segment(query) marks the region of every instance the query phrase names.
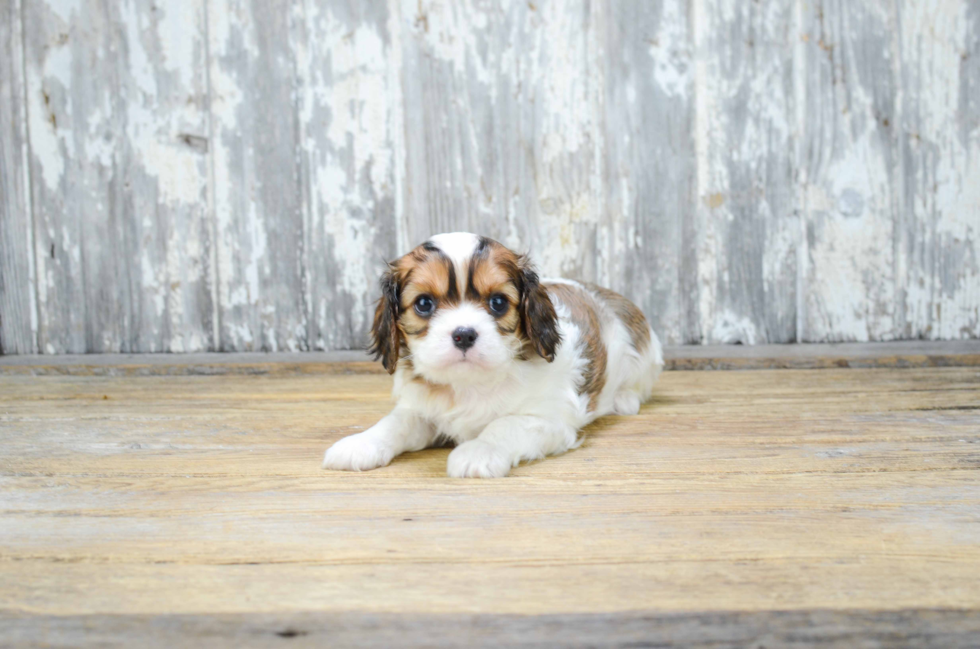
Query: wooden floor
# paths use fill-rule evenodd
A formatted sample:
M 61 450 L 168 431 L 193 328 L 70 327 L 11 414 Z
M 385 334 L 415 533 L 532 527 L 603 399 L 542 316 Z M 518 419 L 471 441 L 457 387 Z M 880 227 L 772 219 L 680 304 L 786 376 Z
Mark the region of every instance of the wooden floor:
M 248 644 L 494 646 L 503 638 L 514 644 L 598 646 L 650 642 L 736 646 L 752 642 L 853 646 L 872 637 L 883 646 L 979 646 L 980 630 L 980 367 L 667 372 L 639 416 L 604 418 L 590 427 L 580 450 L 518 468 L 503 481 L 462 481 L 445 478 L 446 448 L 402 456 L 387 468 L 361 474 L 322 472 L 319 462 L 329 443 L 373 424 L 389 407 L 390 377 L 352 363 L 325 372 L 121 377 L 0 375 L 0 645 L 65 645 L 176 646 L 193 638 L 211 646 Z

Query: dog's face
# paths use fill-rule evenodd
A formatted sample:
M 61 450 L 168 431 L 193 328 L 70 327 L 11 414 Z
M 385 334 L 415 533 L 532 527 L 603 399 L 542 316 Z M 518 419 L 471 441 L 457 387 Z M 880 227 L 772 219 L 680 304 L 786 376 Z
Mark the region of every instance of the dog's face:
M 375 313 L 371 352 L 381 359 L 388 372 L 394 373 L 400 357 L 404 357 L 416 373 L 435 383 L 463 383 L 476 382 L 512 363 L 527 359 L 535 354 L 551 363 L 560 340 L 554 307 L 527 260 L 492 240 L 465 233 L 437 235 L 389 265 L 381 280 L 382 296 Z

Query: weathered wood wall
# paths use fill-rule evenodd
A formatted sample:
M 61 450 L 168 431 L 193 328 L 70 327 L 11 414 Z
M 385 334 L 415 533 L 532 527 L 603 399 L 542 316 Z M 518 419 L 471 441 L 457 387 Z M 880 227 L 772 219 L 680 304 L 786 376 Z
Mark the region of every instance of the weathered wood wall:
M 669 343 L 873 340 L 980 337 L 980 4 L 971 0 L 586 0 L 548 1 L 140 0 L 6 0 L 0 13 L 0 347 L 4 353 L 337 349 L 363 346 L 381 263 L 437 231 L 476 230 L 533 253 L 543 271 L 603 282 L 637 301 Z

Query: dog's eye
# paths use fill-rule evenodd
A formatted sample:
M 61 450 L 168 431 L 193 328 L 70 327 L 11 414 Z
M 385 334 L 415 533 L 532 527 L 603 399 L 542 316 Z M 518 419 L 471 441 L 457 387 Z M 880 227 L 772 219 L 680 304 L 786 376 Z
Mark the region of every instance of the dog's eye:
M 492 312 L 498 315 L 502 315 L 506 312 L 509 305 L 507 298 L 501 294 L 495 294 L 489 298 L 488 304 Z
M 414 301 L 414 308 L 417 314 L 421 316 L 427 316 L 431 315 L 435 307 L 434 299 L 427 295 L 421 295 Z

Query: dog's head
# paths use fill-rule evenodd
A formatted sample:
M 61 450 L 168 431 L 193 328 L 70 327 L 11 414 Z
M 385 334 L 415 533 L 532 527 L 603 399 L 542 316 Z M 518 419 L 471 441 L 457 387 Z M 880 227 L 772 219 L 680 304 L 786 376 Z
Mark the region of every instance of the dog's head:
M 436 235 L 393 263 L 381 278 L 382 295 L 375 313 L 370 351 L 381 360 L 389 373 L 395 372 L 400 356 L 407 356 L 414 370 L 428 380 L 439 383 L 474 382 L 517 361 L 536 355 L 553 362 L 560 339 L 554 307 L 525 256 L 516 254 L 496 241 L 466 233 Z

